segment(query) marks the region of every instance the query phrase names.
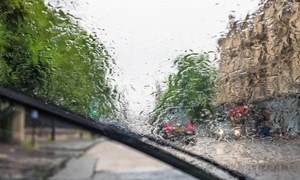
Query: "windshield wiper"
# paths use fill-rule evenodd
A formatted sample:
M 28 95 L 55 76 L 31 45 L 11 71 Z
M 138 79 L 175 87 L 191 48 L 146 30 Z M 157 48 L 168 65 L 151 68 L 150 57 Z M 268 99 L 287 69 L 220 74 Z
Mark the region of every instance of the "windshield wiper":
M 177 150 L 197 159 L 205 161 L 227 172 L 232 176 L 238 179 L 250 179 L 250 178 L 235 171 L 229 169 L 213 161 L 201 156 L 192 153 L 171 145 L 167 143 L 152 137 L 125 131 L 113 125 L 99 122 L 97 122 L 93 119 L 82 116 L 69 111 L 61 107 L 57 106 L 36 98 L 28 96 L 10 89 L 0 86 L 0 96 L 11 100 L 19 103 L 22 105 L 35 109 L 53 116 L 64 121 L 68 123 L 98 134 L 108 137 L 108 138 L 119 142 L 151 156 L 172 166 L 180 170 L 197 178 L 202 179 L 221 179 L 213 174 L 175 156 L 170 153 L 163 150 L 145 142 L 140 139 L 145 137 L 151 141 L 161 145 L 172 147 L 173 149 Z

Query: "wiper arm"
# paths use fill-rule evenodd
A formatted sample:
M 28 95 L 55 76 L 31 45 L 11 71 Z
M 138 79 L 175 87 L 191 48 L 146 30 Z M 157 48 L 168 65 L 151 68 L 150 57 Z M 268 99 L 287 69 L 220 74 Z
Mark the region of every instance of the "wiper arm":
M 139 139 L 147 138 L 145 139 L 152 142 L 153 142 L 156 144 L 166 147 L 169 147 L 179 152 L 196 159 L 202 161 L 203 161 L 214 166 L 215 167 L 226 172 L 235 178 L 243 180 L 246 179 L 250 180 L 251 178 L 235 170 L 228 168 L 213 160 L 208 158 L 201 155 L 196 154 L 183 149 L 164 140 L 158 139 L 155 137 L 145 134 L 141 134 L 133 132 L 130 132 L 133 137 Z M 113 128 L 114 129 L 118 129 L 119 127 L 113 124 L 108 124 L 108 126 L 112 126 Z
M 200 179 L 221 179 L 215 175 L 177 157 L 161 149 L 142 141 L 140 136 L 135 133 L 128 133 L 113 126 L 105 124 L 106 123 L 96 122 L 92 119 L 73 113 L 67 110 L 57 106 L 45 102 L 45 101 L 25 95 L 21 93 L 0 86 L 0 96 L 4 97 L 13 101 L 20 103 L 20 104 L 40 111 L 61 119 L 66 122 L 77 126 L 87 130 L 107 137 L 111 139 L 119 142 L 140 151 L 164 162 L 174 167 L 179 169 L 184 172 L 193 176 Z M 240 175 L 241 176 L 233 176 L 239 179 L 248 179 L 244 176 Z M 150 137 L 146 137 L 150 140 L 159 143 L 159 140 L 155 140 Z M 195 155 L 190 153 L 190 157 Z M 183 153 L 185 151 L 180 149 Z M 186 152 L 187 154 L 190 152 Z

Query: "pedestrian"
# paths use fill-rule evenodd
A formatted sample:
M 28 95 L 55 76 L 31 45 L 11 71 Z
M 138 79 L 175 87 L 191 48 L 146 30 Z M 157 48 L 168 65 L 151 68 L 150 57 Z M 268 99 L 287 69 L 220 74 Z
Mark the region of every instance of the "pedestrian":
M 298 90 L 296 94 L 296 99 L 297 103 L 295 104 L 297 104 L 297 108 L 300 108 L 300 87 L 298 87 Z
M 263 125 L 262 130 L 262 134 L 265 136 L 270 136 L 270 131 L 272 127 L 270 120 L 270 112 L 266 109 L 268 108 L 264 107 L 262 109 Z

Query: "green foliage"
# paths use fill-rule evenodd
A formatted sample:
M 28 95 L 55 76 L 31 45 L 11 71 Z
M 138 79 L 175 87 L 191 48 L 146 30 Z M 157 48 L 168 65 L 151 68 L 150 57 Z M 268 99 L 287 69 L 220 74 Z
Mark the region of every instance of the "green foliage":
M 38 146 L 36 144 L 35 146 L 31 139 L 27 138 L 22 142 L 21 147 L 28 148 L 33 148 Z
M 174 64 L 177 68 L 177 73 L 171 74 L 168 79 L 167 89 L 163 93 L 158 100 L 155 110 L 155 118 L 159 121 L 163 119 L 165 110 L 169 107 L 178 107 L 189 116 L 192 118 L 195 118 L 200 122 L 208 113 L 213 111 L 213 105 L 212 105 L 214 93 L 214 84 L 216 76 L 216 72 L 209 59 L 208 55 L 204 54 L 192 53 L 191 54 L 183 55 L 177 58 L 174 62 Z
M 104 46 L 95 35 L 90 35 L 63 12 L 60 10 L 51 9 L 44 5 L 44 0 L 2 0 L 0 3 L 0 70 L 0 84 L 55 103 L 76 112 L 87 115 L 93 110 L 90 103 L 94 99 L 100 104 L 97 107 L 100 115 L 112 115 L 115 111 L 115 101 L 117 94 L 110 85 L 108 77 L 109 73 L 112 73 L 112 60 Z

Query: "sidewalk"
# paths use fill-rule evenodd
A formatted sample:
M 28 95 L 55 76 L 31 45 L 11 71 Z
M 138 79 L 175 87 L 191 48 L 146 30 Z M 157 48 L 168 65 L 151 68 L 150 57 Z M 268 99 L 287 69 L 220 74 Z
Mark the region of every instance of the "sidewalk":
M 109 180 L 127 180 L 144 179 L 151 180 L 162 179 L 171 180 L 175 179 L 186 180 L 192 180 L 195 179 L 181 172 L 176 170 L 168 165 L 140 152 L 116 142 L 107 140 L 93 146 L 92 148 L 88 149 L 84 155 L 78 158 L 73 158 L 66 164 L 65 168 L 60 171 L 49 179 L 54 180 L 98 180 L 102 179 Z
M 16 145 L 4 144 L 0 144 L 0 179 L 6 180 L 7 179 L 45 179 L 55 173 L 62 168 L 70 158 L 74 157 L 79 156 L 92 146 L 99 141 L 75 140 L 70 141 L 63 141 L 47 142 L 39 143 L 39 148 L 33 148 L 23 147 Z

